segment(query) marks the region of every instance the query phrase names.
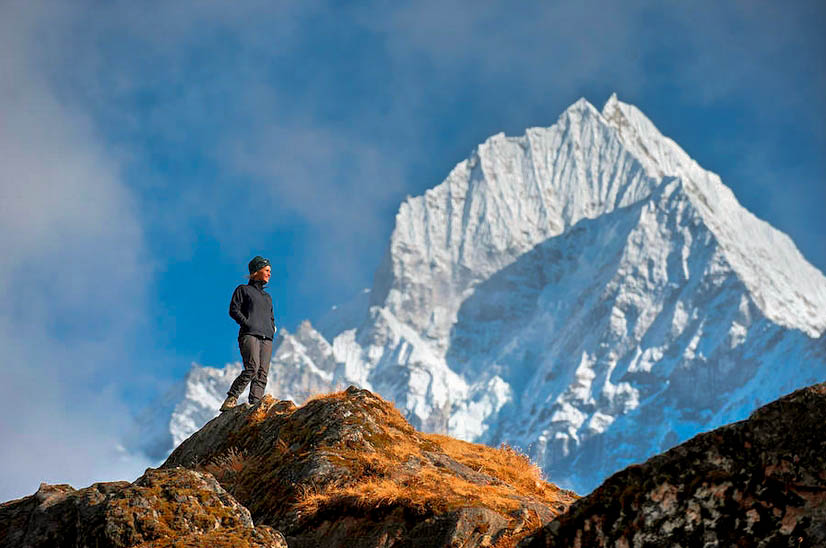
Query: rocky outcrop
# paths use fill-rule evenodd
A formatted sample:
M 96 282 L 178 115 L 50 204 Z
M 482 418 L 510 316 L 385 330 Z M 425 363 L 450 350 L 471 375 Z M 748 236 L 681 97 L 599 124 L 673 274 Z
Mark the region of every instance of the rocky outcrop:
M 214 419 L 178 447 L 163 465 L 164 470 L 180 466 L 209 470 L 236 499 L 249 509 L 256 523 L 269 525 L 285 533 L 290 547 L 329 546 L 367 547 L 390 546 L 487 546 L 517 539 L 563 512 L 577 496 L 542 480 L 539 470 L 527 458 L 507 448 L 496 449 L 414 430 L 393 405 L 368 391 L 354 388 L 313 400 L 301 407 L 267 397 L 254 407 L 241 406 Z
M 569 511 L 520 544 L 525 547 L 604 546 L 633 547 L 662 546 L 826 546 L 826 387 L 825 383 L 799 390 L 757 410 L 747 419 L 698 436 L 681 445 L 638 466 L 632 466 L 614 475 L 591 494 L 572 505 Z
M 287 547 L 281 534 L 266 526 L 255 527 L 248 510 L 235 501 L 210 474 L 185 469 L 149 470 L 133 483 L 125 482 L 98 483 L 79 491 L 67 485 L 42 485 L 34 495 L 0 505 L 0 546 L 27 548 L 63 546 L 127 547 L 156 548 L 179 546 L 247 546 L 265 548 Z
M 698 436 L 663 454 L 615 474 L 593 493 L 582 499 L 543 480 L 538 468 L 526 457 L 505 446 L 497 449 L 415 430 L 391 404 L 368 391 L 354 388 L 313 399 L 301 407 L 267 396 L 255 406 L 242 405 L 212 420 L 178 447 L 159 470 L 148 469 L 136 482 L 99 483 L 78 491 L 67 485 L 43 485 L 34 495 L 0 505 L 0 545 L 28 548 L 62 546 L 129 547 L 339 547 L 520 547 L 790 546 L 826 546 L 826 386 L 825 382 L 793 393 L 754 412 L 749 419 Z

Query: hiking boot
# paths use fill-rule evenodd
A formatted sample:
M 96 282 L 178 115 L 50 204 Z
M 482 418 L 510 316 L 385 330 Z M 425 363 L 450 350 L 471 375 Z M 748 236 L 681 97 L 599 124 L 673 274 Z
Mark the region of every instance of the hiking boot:
M 237 403 L 237 397 L 232 396 L 228 396 L 220 408 L 221 412 L 227 411 L 235 407 Z

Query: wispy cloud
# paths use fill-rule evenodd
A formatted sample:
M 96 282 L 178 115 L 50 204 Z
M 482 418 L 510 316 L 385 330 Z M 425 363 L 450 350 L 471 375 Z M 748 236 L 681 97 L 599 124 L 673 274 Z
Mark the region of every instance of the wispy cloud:
M 119 434 L 129 419 L 115 388 L 117 379 L 131 374 L 124 366 L 124 350 L 143 313 L 145 288 L 151 274 L 133 198 L 120 179 L 117 162 L 103 148 L 88 117 L 61 104 L 39 72 L 35 53 L 38 34 L 65 15 L 59 5 L 43 6 L 22 2 L 5 4 L 0 15 L 1 50 L 0 71 L 0 174 L 0 360 L 3 381 L 0 385 L 0 500 L 33 492 L 41 481 L 75 481 L 87 484 L 96 479 L 112 479 L 139 470 L 143 463 L 125 459 L 115 450 Z
M 382 248 L 387 235 L 383 229 L 387 224 L 387 206 L 396 203 L 404 187 L 398 158 L 388 156 L 375 144 L 321 127 L 300 126 L 284 127 L 273 121 L 256 130 L 248 128 L 244 136 L 233 135 L 225 141 L 222 161 L 232 176 L 241 176 L 244 181 L 246 201 L 243 210 L 249 217 L 249 223 L 262 222 L 277 224 L 296 219 L 309 224 L 322 240 L 320 261 L 335 264 L 337 268 L 328 270 L 329 279 L 317 278 L 315 282 L 329 285 L 338 277 L 364 272 L 360 253 L 364 247 Z
M 329 59 L 303 60 L 304 56 L 328 55 L 318 39 L 325 32 L 314 27 L 326 25 L 341 32 L 336 18 L 314 2 L 207 4 L 195 3 L 158 4 L 158 13 L 127 3 L 101 8 L 95 21 L 71 53 L 79 62 L 62 61 L 61 80 L 74 102 L 95 113 L 98 124 L 124 148 L 136 154 L 128 159 L 131 185 L 138 189 L 144 221 L 165 235 L 166 245 L 175 242 L 174 254 L 186 255 L 194 240 L 209 235 L 240 265 L 253 246 L 251 235 L 264 235 L 300 224 L 306 228 L 307 242 L 294 266 L 312 268 L 313 276 L 303 276 L 317 291 L 342 294 L 366 282 L 365 251 L 376 263 L 390 229 L 392 210 L 404 195 L 400 155 L 381 137 L 365 129 L 366 117 L 357 124 L 329 120 L 337 105 L 351 109 L 359 97 L 335 95 L 346 83 L 335 80 L 335 61 Z M 336 269 L 319 269 L 317 265 L 326 258 Z M 109 56 L 123 53 L 122 61 L 113 64 Z

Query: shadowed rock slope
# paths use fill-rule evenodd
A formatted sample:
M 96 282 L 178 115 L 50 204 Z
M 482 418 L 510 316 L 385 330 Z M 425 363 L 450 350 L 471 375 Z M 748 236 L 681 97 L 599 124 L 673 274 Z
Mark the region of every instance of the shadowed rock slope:
M 214 419 L 178 447 L 163 465 L 163 469 L 199 469 L 211 472 L 228 492 L 250 511 L 256 524 L 270 525 L 286 535 L 290 547 L 315 546 L 508 546 L 564 511 L 577 496 L 542 480 L 539 470 L 525 457 L 507 448 L 496 449 L 414 430 L 394 406 L 368 391 L 353 388 L 315 399 L 298 408 L 288 401 L 276 401 L 268 397 L 253 408 L 239 407 Z
M 592 493 L 576 502 L 568 511 L 533 536 L 519 543 L 524 547 L 606 546 L 629 547 L 681 546 L 766 546 L 826 546 L 826 383 L 821 383 L 795 392 L 757 410 L 747 420 L 731 424 L 698 436 L 640 465 L 632 466 L 612 476 Z

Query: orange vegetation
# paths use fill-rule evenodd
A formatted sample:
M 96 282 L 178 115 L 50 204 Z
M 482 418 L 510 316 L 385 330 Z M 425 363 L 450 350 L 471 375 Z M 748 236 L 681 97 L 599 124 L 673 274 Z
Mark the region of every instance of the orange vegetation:
M 373 394 L 368 397 L 352 396 L 342 391 L 312 397 L 301 408 L 276 406 L 280 404 L 268 400 L 250 415 L 246 426 L 233 434 L 227 446 L 235 447 L 203 467 L 256 515 L 272 516 L 272 508 L 281 508 L 279 515 L 293 512 L 304 524 L 327 516 L 403 510 L 409 515 L 432 516 L 470 507 L 483 507 L 497 512 L 510 521 L 507 532 L 498 539 L 497 546 L 514 546 L 516 541 L 543 524 L 535 509 L 543 507 L 544 520 L 563 511 L 578 496 L 543 480 L 540 470 L 527 456 L 505 445 L 495 448 L 463 441 L 439 434 L 427 434 L 416 431 L 392 404 Z M 290 477 L 285 471 L 311 455 L 320 455 L 341 472 L 333 481 L 285 483 L 280 478 Z M 283 421 L 278 430 L 278 440 L 263 454 L 257 449 L 247 455 L 248 443 L 269 419 Z M 341 401 L 341 406 L 329 407 L 330 400 Z
M 341 448 L 330 459 L 351 469 L 350 481 L 326 486 L 320 489 L 304 489 L 297 503 L 305 516 L 327 509 L 353 507 L 363 510 L 373 510 L 394 506 L 403 506 L 419 514 L 441 513 L 469 506 L 486 507 L 507 516 L 512 515 L 530 499 L 553 508 L 570 504 L 577 496 L 541 479 L 541 470 L 525 455 L 504 444 L 499 449 L 472 443 L 437 434 L 426 434 L 415 431 L 392 404 L 382 400 L 383 423 L 379 423 L 381 431 L 365 437 L 371 447 Z M 318 397 L 313 400 L 341 397 L 342 392 Z
M 549 502 L 558 502 L 560 489 L 556 486 L 543 480 L 541 469 L 524 454 L 503 443 L 498 449 L 479 444 L 471 443 L 442 435 L 434 434 L 424 434 L 422 435 L 440 445 L 445 452 L 454 459 L 476 471 L 491 475 L 512 486 L 517 488 L 519 493 Z

